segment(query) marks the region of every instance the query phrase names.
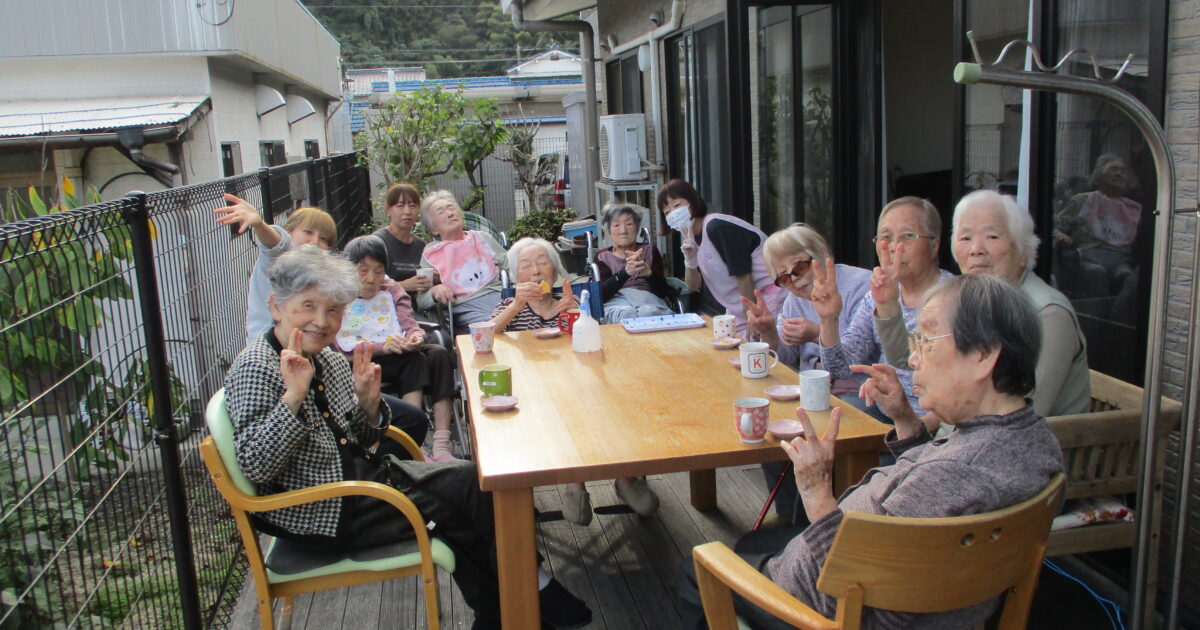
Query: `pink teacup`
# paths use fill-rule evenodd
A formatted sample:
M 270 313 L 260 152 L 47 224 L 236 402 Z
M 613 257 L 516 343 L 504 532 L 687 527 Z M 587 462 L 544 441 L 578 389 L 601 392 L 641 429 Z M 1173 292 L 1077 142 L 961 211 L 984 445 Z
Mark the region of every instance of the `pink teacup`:
M 769 408 L 770 402 L 765 398 L 750 397 L 734 400 L 734 422 L 740 438 L 744 443 L 762 443 L 766 434 L 769 420 Z
M 494 339 L 494 323 L 490 321 L 486 322 L 481 322 L 471 323 L 469 327 L 474 348 L 476 353 L 491 353 Z

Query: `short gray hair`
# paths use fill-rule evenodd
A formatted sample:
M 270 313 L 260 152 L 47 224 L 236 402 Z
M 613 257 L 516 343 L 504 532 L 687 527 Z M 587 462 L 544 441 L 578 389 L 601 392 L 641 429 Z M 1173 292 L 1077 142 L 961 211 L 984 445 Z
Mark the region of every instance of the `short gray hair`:
M 1001 211 L 1005 218 L 1010 237 L 1017 247 L 1018 253 L 1025 258 L 1025 270 L 1032 270 L 1036 263 L 1037 249 L 1041 239 L 1035 234 L 1035 225 L 1031 216 L 1011 196 L 1002 195 L 995 191 L 986 189 L 972 192 L 964 196 L 956 205 L 952 219 L 952 229 L 951 238 L 952 242 L 957 240 L 960 218 L 967 208 L 976 205 L 985 205 Z
M 461 206 L 452 192 L 448 190 L 443 189 L 428 193 L 421 201 L 420 209 L 421 221 L 422 225 L 429 234 L 440 239 L 440 235 L 435 235 L 432 228 L 430 209 L 433 204 L 440 200 L 448 200 L 461 208 Z
M 365 235 L 354 238 L 343 248 L 343 254 L 351 264 L 356 265 L 366 258 L 374 259 L 385 266 L 389 264 L 386 245 L 380 237 L 373 235 Z
M 777 276 L 785 270 L 775 270 L 775 261 L 799 254 L 806 254 L 814 260 L 824 261 L 833 257 L 830 248 L 822 235 L 809 225 L 797 222 L 770 235 L 765 241 L 763 249 L 764 258 L 767 267 L 772 276 Z
M 1040 322 L 1030 298 L 1021 290 L 1009 282 L 995 276 L 967 274 L 951 278 L 936 285 L 926 293 L 923 304 L 940 297 L 957 350 L 961 354 L 973 351 L 1000 350 L 992 375 L 993 386 L 999 392 L 1023 397 L 1036 388 L 1035 370 L 1040 352 L 1042 334 Z
M 635 224 L 635 229 L 640 229 L 643 219 L 644 214 L 650 211 L 645 208 L 634 204 L 623 202 L 609 202 L 602 208 L 601 217 L 601 225 L 605 234 L 611 236 L 610 226 L 612 222 L 624 215 L 628 215 L 632 216 Z
M 933 238 L 940 241 L 942 222 L 940 214 L 937 209 L 929 200 L 915 196 L 906 196 L 895 199 L 884 206 L 878 218 L 877 225 L 883 222 L 884 217 L 894 209 L 903 206 L 913 206 L 919 209 L 924 226 Z
M 538 246 L 545 250 L 548 255 L 556 274 L 556 280 L 566 281 L 567 273 L 553 244 L 543 239 L 530 237 L 524 237 L 515 242 L 507 252 L 508 271 L 513 274 L 512 279 L 515 285 L 520 253 L 529 246 Z
M 355 268 L 340 254 L 325 252 L 313 245 L 306 245 L 282 254 L 271 267 L 269 274 L 271 293 L 278 304 L 285 302 L 296 294 L 312 289 L 316 289 L 335 301 L 347 305 L 359 296 L 360 285 Z

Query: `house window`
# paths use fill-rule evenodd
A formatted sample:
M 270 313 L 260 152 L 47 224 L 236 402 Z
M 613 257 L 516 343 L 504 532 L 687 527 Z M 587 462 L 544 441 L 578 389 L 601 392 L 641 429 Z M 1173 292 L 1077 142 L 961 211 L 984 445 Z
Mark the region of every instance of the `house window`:
M 606 83 L 608 103 L 608 114 L 614 114 L 644 113 L 643 87 L 643 75 L 637 61 L 637 54 L 636 50 L 606 64 Z
M 262 166 L 269 167 L 286 164 L 287 160 L 285 150 L 285 146 L 283 141 L 266 141 L 260 143 L 260 158 Z
M 729 124 L 727 93 L 725 27 L 723 20 L 702 23 L 666 41 L 667 96 L 669 169 L 670 176 L 686 179 L 696 188 L 711 208 L 730 212 L 743 209 L 734 206 L 731 191 Z
M 243 173 L 240 142 L 227 142 L 221 144 L 221 157 L 223 173 L 223 177 L 229 177 Z
M 310 140 L 304 140 L 305 159 L 318 159 L 321 157 L 320 152 L 320 145 L 318 140 Z

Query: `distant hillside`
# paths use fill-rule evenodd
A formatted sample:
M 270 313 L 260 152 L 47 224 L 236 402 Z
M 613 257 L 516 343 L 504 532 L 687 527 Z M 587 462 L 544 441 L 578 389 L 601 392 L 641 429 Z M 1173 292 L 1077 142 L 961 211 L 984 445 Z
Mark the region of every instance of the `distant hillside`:
M 339 41 L 348 68 L 396 66 L 425 66 L 429 78 L 499 75 L 510 67 L 555 43 L 573 52 L 578 48 L 577 39 L 566 33 L 534 33 L 520 32 L 513 28 L 510 17 L 501 13 L 498 0 L 408 0 L 404 2 L 389 0 L 302 0 L 302 2 Z

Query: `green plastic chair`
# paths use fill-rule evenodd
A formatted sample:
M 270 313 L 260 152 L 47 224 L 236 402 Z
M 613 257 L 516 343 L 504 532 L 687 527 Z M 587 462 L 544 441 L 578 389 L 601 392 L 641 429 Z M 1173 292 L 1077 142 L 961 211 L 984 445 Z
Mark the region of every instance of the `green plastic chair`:
M 282 597 L 280 627 L 289 627 L 294 595 L 419 575 L 423 580 L 428 628 L 439 629 L 438 587 L 435 565 L 453 573 L 455 566 L 455 555 L 443 541 L 429 535 L 419 511 L 403 493 L 385 484 L 360 481 L 344 481 L 260 497 L 256 488 L 244 475 L 235 456 L 232 424 L 225 406 L 224 389 L 213 396 L 206 409 L 206 420 L 210 434 L 200 445 L 201 454 L 215 486 L 229 504 L 243 541 L 256 587 L 262 629 L 274 630 L 273 600 Z M 393 505 L 400 513 L 397 518 L 408 518 L 416 540 L 346 553 L 316 552 L 301 548 L 285 540 L 267 537 L 265 551 L 249 518 L 250 513 L 263 512 L 338 497 L 355 495 L 372 497 Z M 398 429 L 389 426 L 387 436 L 401 444 L 415 460 L 423 461 L 423 453 L 411 438 Z

